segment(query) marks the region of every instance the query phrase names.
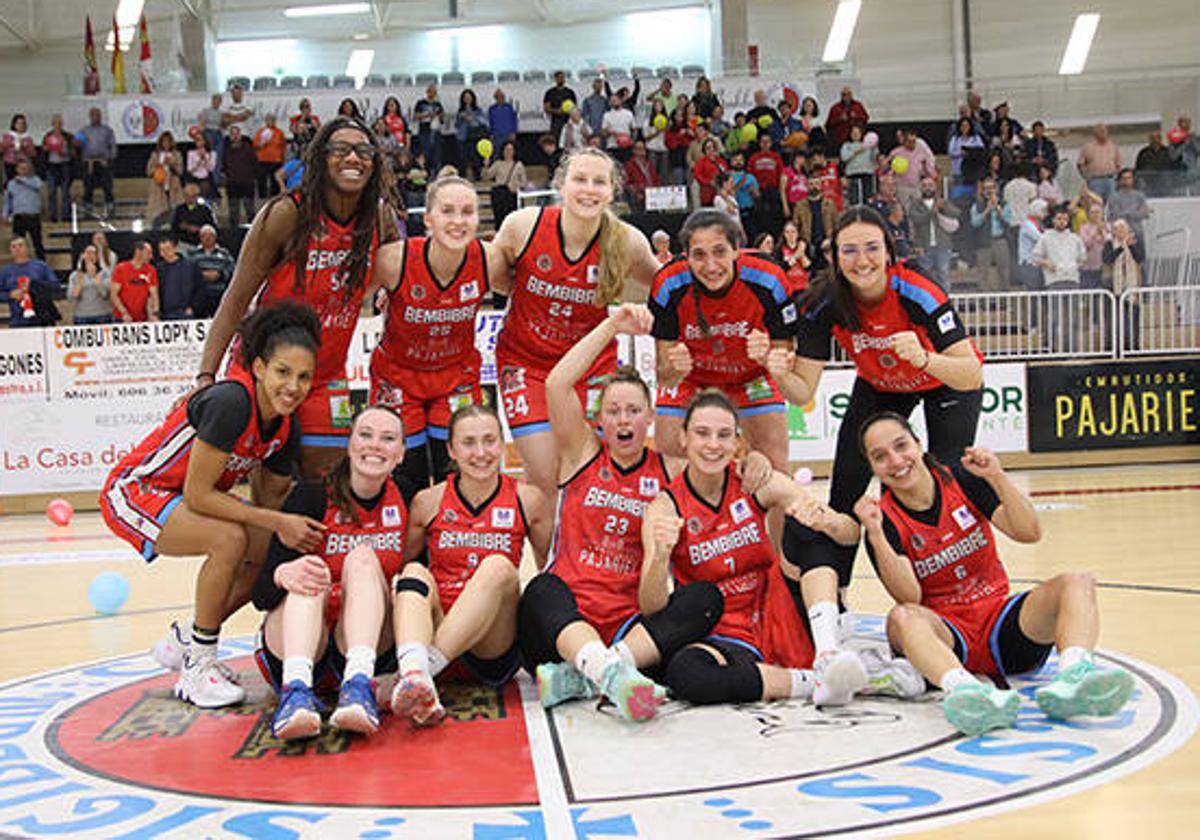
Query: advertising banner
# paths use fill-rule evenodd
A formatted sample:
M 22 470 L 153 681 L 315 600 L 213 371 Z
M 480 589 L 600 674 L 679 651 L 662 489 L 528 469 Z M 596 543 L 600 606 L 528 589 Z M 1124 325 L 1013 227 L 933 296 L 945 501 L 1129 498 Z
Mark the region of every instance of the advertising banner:
M 1029 452 L 1044 452 L 1189 444 L 1200 444 L 1200 357 L 1171 360 L 1136 360 L 1132 361 L 1034 365 L 1028 368 L 1030 415 Z

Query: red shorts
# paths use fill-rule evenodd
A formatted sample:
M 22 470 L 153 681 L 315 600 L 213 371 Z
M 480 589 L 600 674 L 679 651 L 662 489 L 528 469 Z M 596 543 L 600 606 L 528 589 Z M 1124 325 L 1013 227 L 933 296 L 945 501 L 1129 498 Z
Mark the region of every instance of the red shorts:
M 707 387 L 717 387 L 732 400 L 741 417 L 745 417 L 774 412 L 786 411 L 786 401 L 773 380 L 764 374 L 746 381 L 712 386 L 700 386 L 686 380 L 673 388 L 658 387 L 656 401 L 656 413 L 668 416 L 684 417 L 688 404 L 697 392 Z
M 136 480 L 117 477 L 109 479 L 99 496 L 100 509 L 105 522 L 113 533 L 133 546 L 148 563 L 157 557 L 156 545 L 163 526 L 183 498 L 182 491 L 161 489 Z
M 498 352 L 496 356 L 497 390 L 505 417 L 514 438 L 550 431 L 545 392 L 545 382 L 550 370 Z M 595 361 L 586 374 L 576 385 L 576 392 L 588 418 L 594 418 L 598 411 L 599 401 L 605 378 L 617 370 L 615 343 Z
M 295 421 L 299 424 L 302 446 L 331 447 L 345 448 L 353 420 L 349 386 L 347 380 L 335 380 L 325 383 L 314 383 L 308 395 L 295 412 Z
M 995 676 L 1031 672 L 1041 667 L 1053 646 L 1036 642 L 1024 636 L 1020 629 L 1018 620 L 1021 606 L 1028 593 L 1024 592 L 1017 595 L 991 598 L 972 605 L 957 607 L 939 607 L 934 610 L 950 630 L 955 640 L 954 651 L 967 671 Z
M 386 406 L 400 411 L 405 437 L 405 447 L 412 448 L 424 445 L 429 438 L 445 441 L 451 415 L 460 407 L 484 402 L 478 366 L 466 365 L 460 368 L 451 368 L 434 371 L 406 371 L 390 378 L 403 381 L 402 387 L 382 376 L 371 376 L 370 404 Z

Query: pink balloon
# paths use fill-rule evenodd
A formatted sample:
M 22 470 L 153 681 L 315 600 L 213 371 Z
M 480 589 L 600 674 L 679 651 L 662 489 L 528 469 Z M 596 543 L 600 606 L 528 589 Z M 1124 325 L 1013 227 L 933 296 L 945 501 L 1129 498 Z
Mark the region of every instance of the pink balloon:
M 47 515 L 51 522 L 56 525 L 62 527 L 69 525 L 74 513 L 73 507 L 70 502 L 64 499 L 58 498 L 48 503 L 47 508 Z
M 794 477 L 796 482 L 802 485 L 806 485 L 812 482 L 813 478 L 813 474 L 811 469 L 807 467 L 801 467 L 795 472 Z
M 873 131 L 866 133 L 863 138 L 863 145 L 867 147 L 877 147 L 879 140 L 878 134 Z

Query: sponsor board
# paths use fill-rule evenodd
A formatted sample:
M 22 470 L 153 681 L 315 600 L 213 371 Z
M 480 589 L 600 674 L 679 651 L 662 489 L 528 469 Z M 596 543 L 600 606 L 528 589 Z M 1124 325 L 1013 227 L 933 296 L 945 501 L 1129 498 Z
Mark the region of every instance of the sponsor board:
M 1200 357 L 1178 359 L 1030 365 L 1028 369 L 1030 408 L 1029 452 L 1043 452 L 1173 445 L 1200 444 Z
M 815 396 L 807 406 L 788 406 L 789 457 L 792 461 L 833 459 L 836 448 L 837 436 L 848 405 L 856 374 L 852 369 L 826 369 L 823 374 Z M 1026 435 L 1029 411 L 1025 380 L 1025 365 L 1016 363 L 1004 364 L 985 364 L 982 409 L 975 443 L 998 452 L 1026 452 Z M 919 406 L 910 417 L 916 432 L 927 442 L 927 433 L 923 409 Z
M 449 719 L 439 728 L 414 730 L 386 715 L 380 732 L 367 740 L 329 730 L 307 742 L 280 743 L 269 734 L 274 698 L 250 665 L 250 639 L 224 642 L 223 653 L 250 690 L 245 706 L 202 711 L 173 699 L 170 676 L 143 654 L 69 668 L 0 685 L 0 834 L 73 837 L 404 837 L 547 838 L 871 835 L 926 828 L 1016 809 L 1105 783 L 1162 758 L 1189 738 L 1196 725 L 1196 700 L 1176 679 L 1144 663 L 1104 652 L 1100 659 L 1133 672 L 1137 689 L 1129 705 L 1113 718 L 1052 721 L 1032 701 L 1033 692 L 1054 675 L 1053 660 L 1042 673 L 1013 682 L 1023 702 L 1016 727 L 972 739 L 958 735 L 944 722 L 936 695 L 909 702 L 867 698 L 834 710 L 796 701 L 693 708 L 671 702 L 649 723 L 634 728 L 594 702 L 574 702 L 545 713 L 528 677 L 496 690 L 452 679 L 441 684 Z M 882 619 L 860 616 L 878 645 Z

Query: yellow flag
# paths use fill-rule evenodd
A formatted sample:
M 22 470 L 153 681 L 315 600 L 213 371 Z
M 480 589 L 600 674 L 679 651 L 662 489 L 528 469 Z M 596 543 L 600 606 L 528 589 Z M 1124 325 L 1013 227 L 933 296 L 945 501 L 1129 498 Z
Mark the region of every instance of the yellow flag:
M 113 78 L 113 90 L 114 94 L 126 94 L 124 71 L 123 56 L 120 47 L 120 34 L 115 13 L 114 12 L 113 23 L 114 47 L 111 67 L 111 71 Z

